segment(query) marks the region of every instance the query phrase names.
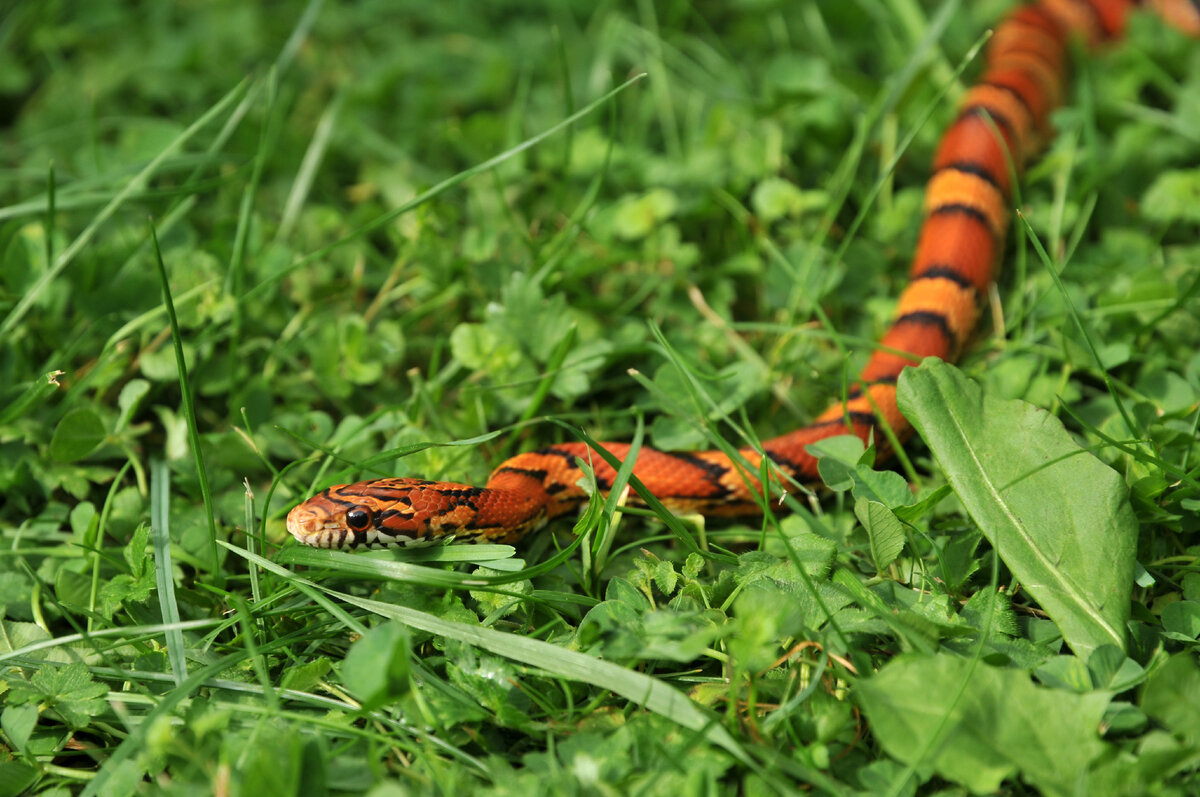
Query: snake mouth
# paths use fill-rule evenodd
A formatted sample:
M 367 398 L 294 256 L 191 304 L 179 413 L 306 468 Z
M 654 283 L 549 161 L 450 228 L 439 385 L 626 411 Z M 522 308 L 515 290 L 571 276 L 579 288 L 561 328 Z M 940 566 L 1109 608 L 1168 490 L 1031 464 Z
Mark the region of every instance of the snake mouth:
M 337 525 L 324 523 L 311 511 L 300 505 L 292 509 L 288 514 L 286 520 L 287 531 L 300 542 L 307 545 L 321 547 L 330 547 L 329 540 L 337 530 Z

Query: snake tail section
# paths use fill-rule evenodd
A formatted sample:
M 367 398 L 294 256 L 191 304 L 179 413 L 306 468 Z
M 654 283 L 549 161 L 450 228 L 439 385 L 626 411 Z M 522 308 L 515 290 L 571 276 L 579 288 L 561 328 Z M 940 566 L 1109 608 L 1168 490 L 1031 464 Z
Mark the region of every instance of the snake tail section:
M 924 219 L 908 283 L 899 299 L 895 318 L 843 403 L 834 403 L 810 425 L 764 442 L 761 450 L 741 449 L 748 470 L 717 451 L 664 452 L 642 447 L 633 472 L 671 511 L 728 516 L 756 513 L 761 459 L 765 454 L 782 475 L 776 487 L 787 490 L 788 480 L 811 482 L 817 478 L 816 460 L 805 448 L 820 439 L 848 433 L 882 442 L 884 425 L 900 441 L 908 437 L 912 429 L 896 406 L 896 382 L 901 370 L 930 356 L 955 361 L 977 323 L 981 300 L 996 275 L 1008 228 L 1013 184 L 1050 136 L 1048 116 L 1064 97 L 1068 39 L 1077 35 L 1093 48 L 1120 36 L 1136 3 L 1126 0 L 1040 0 L 1017 6 L 994 30 L 980 78 L 964 95 L 956 117 L 938 145 L 924 197 Z M 408 546 L 447 541 L 512 543 L 554 518 L 577 508 L 586 497 L 580 460 L 591 463 L 599 490 L 608 490 L 616 472 L 583 443 L 565 443 L 518 455 L 497 466 L 484 487 L 398 477 L 330 487 L 290 511 L 286 527 L 301 543 L 328 548 Z M 1148 0 L 1143 4 L 1183 31 L 1200 36 L 1200 3 L 1192 0 Z M 607 443 L 603 446 L 620 460 L 630 450 L 627 444 Z

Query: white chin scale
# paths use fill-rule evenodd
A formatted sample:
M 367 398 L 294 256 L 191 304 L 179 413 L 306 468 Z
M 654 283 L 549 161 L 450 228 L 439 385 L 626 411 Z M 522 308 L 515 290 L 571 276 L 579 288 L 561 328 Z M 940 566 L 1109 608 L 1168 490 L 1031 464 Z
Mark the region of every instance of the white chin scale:
M 373 528 L 359 535 L 342 527 L 327 527 L 315 535 L 305 538 L 299 538 L 301 542 L 318 548 L 347 550 L 393 548 L 419 548 L 448 543 L 454 540 L 453 535 L 431 539 L 424 537 L 415 537 L 404 534 L 389 534 Z

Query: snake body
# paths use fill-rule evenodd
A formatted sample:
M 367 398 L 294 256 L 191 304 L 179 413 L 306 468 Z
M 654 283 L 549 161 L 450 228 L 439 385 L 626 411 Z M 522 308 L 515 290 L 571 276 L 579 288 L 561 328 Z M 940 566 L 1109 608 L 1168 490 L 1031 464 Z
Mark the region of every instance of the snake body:
M 896 389 L 899 372 L 929 356 L 954 361 L 977 323 L 981 300 L 995 275 L 1005 240 L 1013 183 L 1049 136 L 1048 114 L 1060 103 L 1064 89 L 1068 39 L 1076 34 L 1093 46 L 1120 36 L 1136 3 L 1126 0 L 1037 0 L 1016 7 L 995 29 L 980 78 L 964 95 L 957 116 L 937 148 L 925 194 L 923 222 L 908 284 L 899 299 L 895 318 L 844 401 L 836 402 L 807 426 L 738 452 L 744 463 L 736 463 L 720 451 L 666 452 L 643 447 L 638 451 L 633 474 L 671 511 L 726 516 L 757 513 L 762 457 L 768 458 L 782 490 L 791 482 L 813 482 L 817 477 L 817 461 L 806 447 L 825 438 L 846 433 L 883 442 L 885 426 L 896 439 L 904 440 L 912 430 L 897 408 Z M 563 443 L 516 455 L 495 468 L 484 487 L 409 478 L 387 478 L 330 487 L 290 511 L 286 527 L 301 543 L 327 548 L 406 546 L 444 540 L 511 543 L 585 502 L 583 461 L 592 466 L 597 490 L 608 491 L 617 472 L 583 443 Z M 1200 36 L 1200 0 L 1151 0 L 1147 3 L 1171 24 Z M 621 443 L 602 443 L 606 450 L 623 461 L 631 446 Z

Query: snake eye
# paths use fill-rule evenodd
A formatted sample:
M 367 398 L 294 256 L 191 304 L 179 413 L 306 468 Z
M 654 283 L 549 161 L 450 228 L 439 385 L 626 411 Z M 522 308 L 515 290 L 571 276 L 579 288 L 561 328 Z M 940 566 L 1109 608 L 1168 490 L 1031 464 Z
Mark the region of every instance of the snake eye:
M 369 511 L 362 507 L 355 507 L 346 512 L 346 525 L 353 531 L 359 532 L 364 531 L 370 527 L 372 519 Z

